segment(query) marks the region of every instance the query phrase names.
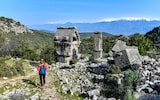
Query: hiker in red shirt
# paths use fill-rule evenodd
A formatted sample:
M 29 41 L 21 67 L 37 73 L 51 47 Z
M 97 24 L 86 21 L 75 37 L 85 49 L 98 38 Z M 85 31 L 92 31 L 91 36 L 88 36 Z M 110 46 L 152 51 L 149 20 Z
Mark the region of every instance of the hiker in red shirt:
M 46 86 L 45 85 L 45 80 L 46 72 L 48 69 L 48 65 L 49 64 L 45 63 L 44 59 L 41 59 L 39 64 L 38 65 L 37 69 L 39 73 L 40 79 L 41 88 L 42 87 Z

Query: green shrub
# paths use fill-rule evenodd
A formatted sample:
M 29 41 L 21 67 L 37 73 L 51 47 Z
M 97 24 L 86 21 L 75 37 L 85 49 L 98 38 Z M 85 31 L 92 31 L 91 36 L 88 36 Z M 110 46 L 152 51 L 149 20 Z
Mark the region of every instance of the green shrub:
M 16 22 L 16 25 L 19 26 L 22 24 L 20 22 Z
M 139 76 L 137 72 L 138 71 L 136 71 L 129 70 L 125 72 L 125 75 L 123 80 L 124 90 L 125 88 L 124 92 L 125 90 L 124 100 L 136 100 L 132 93 L 130 92 L 133 91 L 136 86 L 135 87 L 135 83 L 137 85 L 139 82 L 140 77 Z
M 26 48 L 23 52 L 23 58 L 26 59 L 35 60 L 39 60 L 39 56 L 36 52 L 35 50 L 28 48 Z
M 106 95 L 108 97 L 113 97 L 114 96 L 113 93 L 114 95 L 114 90 L 109 88 L 107 88 L 103 90 L 102 93 Z
M 25 74 L 23 70 L 24 70 L 23 65 L 22 63 L 16 62 L 15 68 L 17 72 L 18 73 L 22 75 L 24 75 Z
M 49 45 L 44 48 L 43 49 L 41 52 L 40 57 L 41 58 L 45 59 L 45 61 L 49 64 L 55 63 L 56 59 L 56 55 L 57 55 L 55 51 L 55 49 L 53 45 Z
M 112 64 L 108 70 L 108 73 L 115 74 L 121 74 L 122 73 L 121 69 L 117 66 L 113 64 Z
M 24 63 L 20 61 L 10 62 L 8 57 L 2 57 L 4 58 L 0 58 L 0 64 L 1 62 L 0 67 L 0 77 L 10 77 L 18 75 L 18 74 L 23 75 L 24 75 L 24 71 L 23 64 L 21 63 Z M 7 64 L 7 61 L 9 62 L 8 63 L 10 64 Z
M 127 89 L 127 90 L 124 96 L 124 100 L 134 100 L 133 97 L 132 92 L 131 94 L 131 90 Z
M 111 74 L 107 74 L 105 77 L 105 83 L 110 85 L 111 86 L 117 86 L 117 78 L 116 78 Z
M 132 35 L 129 40 L 130 45 L 137 46 L 139 51 L 141 55 L 147 55 L 147 51 L 151 50 L 153 47 L 150 40 L 142 35 L 138 33 L 137 33 L 133 35 Z
M 132 89 L 133 87 L 134 82 L 136 82 L 138 85 L 137 81 L 138 83 L 139 77 L 137 71 L 135 71 L 129 70 L 125 72 L 125 77 L 124 75 L 123 83 L 126 88 L 128 88 Z

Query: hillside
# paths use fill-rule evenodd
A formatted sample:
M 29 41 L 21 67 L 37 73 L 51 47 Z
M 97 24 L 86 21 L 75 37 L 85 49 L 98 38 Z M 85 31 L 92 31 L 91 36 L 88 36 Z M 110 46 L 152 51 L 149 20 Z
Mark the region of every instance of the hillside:
M 28 25 L 29 28 L 33 29 L 44 30 L 53 31 L 55 32 L 57 27 L 60 26 L 65 26 L 63 27 L 72 26 L 76 26 L 79 33 L 84 32 L 93 32 L 98 31 L 110 33 L 116 35 L 122 34 L 125 35 L 130 35 L 138 32 L 139 33 L 144 34 L 149 31 L 156 26 L 159 26 L 160 25 L 160 21 L 158 20 L 154 20 L 150 21 L 144 20 L 117 20 L 115 21 L 107 22 L 103 22 L 87 23 L 72 23 L 56 24 L 50 24 L 34 25 Z
M 0 17 L 0 56 L 7 56 L 9 55 L 13 57 L 17 57 L 29 59 L 34 60 L 39 60 L 40 57 L 43 57 L 43 54 L 41 54 L 49 51 L 45 51 L 45 48 L 50 47 L 48 48 L 53 48 L 53 34 L 41 31 L 33 30 L 28 29 L 27 27 L 21 24 L 21 23 L 14 20 L 10 18 L 8 18 Z
M 152 41 L 152 43 L 154 46 L 156 50 L 160 51 L 160 26 L 156 27 L 155 27 L 150 31 L 145 34 L 145 38 L 146 37 Z
M 0 17 L 0 31 L 6 32 L 7 33 L 11 33 L 9 32 L 13 33 L 13 32 L 17 34 L 18 33 L 28 33 L 26 32 L 32 33 L 32 31 L 27 28 L 27 27 L 23 25 L 19 22 L 17 22 L 10 18 Z

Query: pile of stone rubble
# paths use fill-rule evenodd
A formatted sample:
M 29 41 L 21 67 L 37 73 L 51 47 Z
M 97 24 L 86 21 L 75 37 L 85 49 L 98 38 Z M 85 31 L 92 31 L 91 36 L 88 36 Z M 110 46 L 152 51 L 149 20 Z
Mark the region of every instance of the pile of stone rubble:
M 140 85 L 136 87 L 136 92 L 135 90 L 136 96 L 136 97 L 140 99 L 141 100 L 147 100 L 145 99 L 149 98 L 153 100 L 160 100 L 160 58 L 156 60 L 152 58 L 153 59 L 146 57 L 148 58 L 144 57 L 146 59 L 144 59 L 142 67 L 139 67 L 138 70 L 137 70 L 141 77 L 140 81 Z
M 62 87 L 64 93 L 69 93 L 72 95 L 77 92 L 79 92 L 84 95 L 85 100 L 104 100 L 115 99 L 114 97 L 112 98 L 106 98 L 105 95 L 101 93 L 101 92 L 105 85 L 104 84 L 104 78 L 106 73 L 107 75 L 107 71 L 106 71 L 109 66 L 107 61 L 103 60 L 102 61 L 97 63 L 93 63 L 89 62 L 88 58 L 84 58 L 86 59 L 79 60 L 77 64 L 71 65 L 67 65 L 63 63 L 59 63 L 53 64 L 51 68 L 56 72 L 60 80 Z M 122 69 L 130 67 L 131 68 L 137 71 L 140 76 L 140 82 L 139 86 L 136 86 L 136 90 L 134 91 L 133 92 L 136 98 L 140 100 L 145 100 L 149 98 L 153 100 L 160 100 L 160 59 L 156 59 L 150 58 L 147 56 L 142 56 L 140 55 L 137 47 L 131 46 L 127 46 L 125 42 L 121 41 L 118 40 L 114 47 L 113 47 L 111 52 L 109 53 L 110 57 L 107 59 L 109 59 L 113 60 L 114 64 L 118 66 Z
M 104 72 L 106 72 L 106 67 L 107 67 L 106 63 L 89 63 L 87 57 L 86 59 L 80 60 L 77 64 L 73 65 L 68 65 L 61 63 L 57 63 L 52 65 L 53 70 L 55 70 L 61 83 L 62 87 L 64 93 L 70 93 L 72 95 L 77 92 L 78 92 L 84 96 L 85 100 L 105 100 L 106 98 L 101 95 L 101 89 L 103 88 L 104 84 L 103 82 L 104 78 Z

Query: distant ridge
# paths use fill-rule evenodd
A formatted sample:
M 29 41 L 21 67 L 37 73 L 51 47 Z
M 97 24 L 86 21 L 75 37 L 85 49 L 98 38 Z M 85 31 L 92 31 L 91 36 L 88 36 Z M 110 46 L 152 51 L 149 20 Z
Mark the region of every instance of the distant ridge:
M 80 32 L 93 32 L 98 31 L 110 33 L 116 35 L 122 34 L 125 35 L 130 35 L 135 33 L 139 33 L 144 34 L 151 30 L 152 29 L 157 26 L 160 26 L 160 20 L 150 20 L 144 19 L 141 19 L 137 20 L 117 20 L 109 22 L 104 21 L 100 22 L 90 23 L 72 23 L 56 24 L 51 24 L 35 25 L 28 25 L 29 28 L 33 29 L 42 30 L 46 30 L 55 32 L 57 27 L 62 26 L 66 27 L 71 26 L 76 26 L 79 33 Z
M 80 35 L 81 40 L 82 39 L 87 38 L 94 36 L 94 32 L 85 32 L 81 33 L 79 33 Z M 102 32 L 102 36 L 104 37 L 113 36 L 112 34 L 104 32 Z

